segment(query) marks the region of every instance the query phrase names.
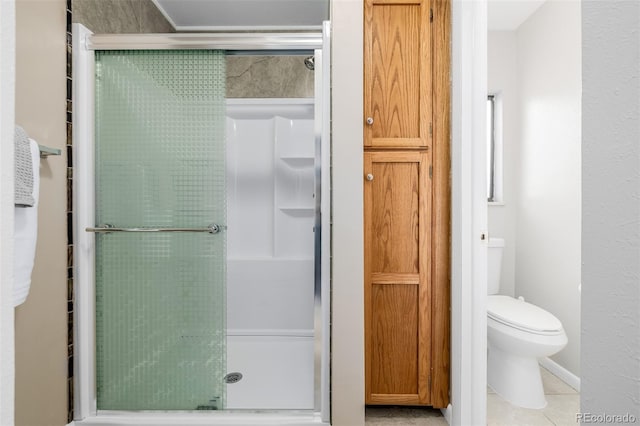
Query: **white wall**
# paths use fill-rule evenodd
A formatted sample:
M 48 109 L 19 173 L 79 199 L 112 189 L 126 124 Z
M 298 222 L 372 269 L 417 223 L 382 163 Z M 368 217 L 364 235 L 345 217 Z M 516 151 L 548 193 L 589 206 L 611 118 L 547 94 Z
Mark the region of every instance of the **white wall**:
M 25 303 L 15 308 L 16 394 L 15 424 L 19 426 L 64 424 L 67 420 L 68 368 L 67 237 L 67 190 L 66 131 L 65 115 L 66 109 L 66 2 L 62 0 L 17 0 L 16 5 L 16 89 L 15 118 L 28 134 L 40 144 L 62 150 L 62 155 L 40 160 L 40 189 L 38 207 L 38 238 L 30 291 Z
M 575 375 L 580 375 L 580 294 L 578 288 L 580 283 L 581 153 L 581 53 L 580 1 L 549 0 L 517 30 L 518 69 L 518 94 L 520 105 L 520 139 L 518 171 L 518 189 L 515 294 L 553 313 L 562 321 L 569 340 L 567 347 L 551 358 Z
M 491 31 L 488 40 L 488 79 L 489 93 L 496 93 L 501 97 L 503 117 L 502 135 L 504 172 L 502 205 L 489 204 L 489 230 L 492 237 L 504 237 L 506 241 L 501 278 L 501 294 L 521 296 L 551 312 L 561 320 L 568 334 L 569 345 L 552 359 L 574 374 L 579 375 L 580 321 L 580 205 L 581 180 L 580 163 L 581 58 L 580 3 L 576 1 L 549 0 L 515 31 Z
M 586 1 L 582 3 L 583 57 L 583 158 L 583 200 L 582 207 L 583 229 L 582 252 L 583 265 L 582 358 L 581 411 L 587 413 L 617 415 L 628 413 L 640 420 L 640 330 L 640 211 L 640 35 L 640 1 L 618 1 L 602 2 Z M 616 420 L 607 423 L 624 423 Z
M 516 213 L 518 189 L 516 177 L 519 166 L 518 162 L 519 132 L 519 113 L 517 77 L 517 35 L 515 31 L 490 31 L 488 35 L 488 51 L 487 55 L 488 81 L 488 93 L 497 95 L 502 111 L 502 125 L 500 130 L 502 143 L 502 151 L 495 154 L 502 154 L 503 172 L 503 194 L 502 201 L 497 203 L 490 203 L 488 209 L 488 223 L 490 237 L 500 237 L 506 240 L 503 256 L 501 276 L 500 293 L 512 296 L 515 294 L 515 249 L 517 241 L 516 230 Z
M 364 280 L 363 229 L 363 137 L 362 133 L 363 65 L 362 51 L 363 41 L 363 0 L 333 0 L 331 4 L 332 38 L 332 97 L 331 102 L 332 114 L 332 287 L 331 400 L 332 424 L 336 426 L 355 426 L 364 424 L 364 305 L 363 284 Z

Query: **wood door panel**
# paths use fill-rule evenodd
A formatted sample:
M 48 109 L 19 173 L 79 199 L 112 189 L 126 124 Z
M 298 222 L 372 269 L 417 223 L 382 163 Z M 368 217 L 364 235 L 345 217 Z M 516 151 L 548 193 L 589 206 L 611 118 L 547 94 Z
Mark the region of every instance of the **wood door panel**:
M 450 363 L 450 193 L 450 40 L 451 0 L 364 0 L 364 118 L 364 156 L 365 176 L 371 174 L 364 183 L 365 305 L 365 388 L 367 404 L 423 405 L 446 407 L 449 401 Z
M 431 183 L 427 172 L 431 154 L 427 151 L 369 151 L 364 154 L 364 174 L 371 174 L 365 184 L 365 292 L 366 400 L 367 404 L 402 404 L 425 405 L 430 402 L 429 376 L 431 367 L 431 296 L 430 279 L 431 257 L 430 247 L 431 235 Z
M 375 394 L 418 394 L 418 368 L 416 355 L 418 351 L 418 285 L 373 285 L 372 290 L 372 351 L 371 392 Z
M 367 404 L 431 405 L 435 407 L 446 407 L 449 400 L 450 364 L 450 228 L 451 206 L 450 183 L 450 80 L 451 0 L 364 0 L 364 156 L 365 176 L 371 174 L 364 184 L 365 266 L 365 388 Z M 406 316 L 395 317 L 394 312 L 403 309 L 416 314 L 417 324 L 410 319 L 400 333 L 392 331 Z M 403 332 L 417 339 L 416 348 L 402 353 L 395 347 L 410 338 Z M 415 288 L 415 305 L 409 306 L 410 288 Z
M 422 405 L 418 395 L 414 394 L 372 394 L 366 404 L 387 405 Z
M 420 73 L 420 5 L 377 5 L 373 7 L 371 28 L 372 34 L 372 54 L 375 60 L 372 65 L 371 110 L 373 114 L 372 138 L 420 138 L 420 107 L 419 81 Z
M 381 163 L 372 163 L 371 169 L 374 179 L 371 183 L 374 196 L 371 208 L 372 214 L 372 232 L 375 237 L 371 246 L 372 272 L 418 273 L 419 217 L 418 207 L 419 201 L 419 163 Z
M 364 127 L 364 146 L 369 147 L 386 147 L 391 148 L 414 147 L 425 147 L 430 145 L 428 131 L 431 120 L 431 30 L 429 20 L 430 0 L 401 1 L 397 0 L 365 0 L 364 67 L 364 108 L 365 118 L 371 118 L 372 122 Z

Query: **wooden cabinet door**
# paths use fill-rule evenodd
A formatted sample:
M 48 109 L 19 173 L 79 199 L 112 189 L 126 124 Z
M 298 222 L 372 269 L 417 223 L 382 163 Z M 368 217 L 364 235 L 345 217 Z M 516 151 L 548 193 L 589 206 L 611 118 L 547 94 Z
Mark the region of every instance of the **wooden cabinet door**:
M 364 112 L 365 116 L 364 143 L 365 147 L 424 147 L 429 145 L 429 131 L 431 124 L 431 67 L 430 0 L 365 0 L 364 27 Z
M 429 151 L 364 152 L 364 183 L 365 264 L 365 332 L 366 404 L 379 404 L 429 405 L 430 401 L 429 377 L 431 366 L 431 299 L 430 279 L 431 257 L 430 250 L 431 228 L 431 180 L 428 173 L 431 160 Z

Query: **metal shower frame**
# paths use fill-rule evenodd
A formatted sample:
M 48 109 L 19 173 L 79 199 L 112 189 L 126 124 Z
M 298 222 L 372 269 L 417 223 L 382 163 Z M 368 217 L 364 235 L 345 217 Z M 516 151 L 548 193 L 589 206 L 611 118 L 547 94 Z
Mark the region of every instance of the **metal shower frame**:
M 313 55 L 315 64 L 315 107 L 314 112 L 315 154 L 315 211 L 314 234 L 315 259 L 314 276 L 314 415 L 284 410 L 273 414 L 283 419 L 298 415 L 295 421 L 312 424 L 329 424 L 330 418 L 330 168 L 330 22 L 324 22 L 321 32 L 219 33 L 141 34 L 95 35 L 80 24 L 73 24 L 73 123 L 73 155 L 76 160 L 73 171 L 74 251 L 74 266 L 76 307 L 74 311 L 74 343 L 76 347 L 74 385 L 74 412 L 76 424 L 99 425 L 106 421 L 110 424 L 149 424 L 145 417 L 151 414 L 157 417 L 158 412 L 117 413 L 108 417 L 99 415 L 96 404 L 95 349 L 94 233 L 85 230 L 95 227 L 94 218 L 94 112 L 95 50 L 221 49 L 234 54 L 286 54 Z M 176 424 L 201 424 L 215 422 L 218 417 L 223 421 L 231 416 L 237 417 L 237 413 L 223 411 L 207 415 L 181 412 L 182 417 L 171 420 L 173 414 L 165 413 L 165 419 Z M 266 416 L 262 411 L 255 417 L 243 412 L 243 419 L 258 420 Z

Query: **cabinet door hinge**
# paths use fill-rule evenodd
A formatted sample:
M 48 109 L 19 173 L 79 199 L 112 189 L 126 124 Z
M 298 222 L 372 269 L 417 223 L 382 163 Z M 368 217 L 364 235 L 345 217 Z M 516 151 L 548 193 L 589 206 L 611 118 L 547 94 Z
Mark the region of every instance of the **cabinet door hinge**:
M 432 385 L 432 378 L 431 374 L 429 374 L 428 379 L 428 387 L 431 391 Z
M 429 167 L 429 178 L 432 178 L 433 170 L 433 168 L 431 164 Z
M 429 136 L 432 137 L 433 135 L 433 128 L 432 123 L 429 123 Z
M 433 22 L 433 9 L 430 9 L 430 22 Z

